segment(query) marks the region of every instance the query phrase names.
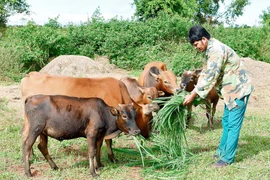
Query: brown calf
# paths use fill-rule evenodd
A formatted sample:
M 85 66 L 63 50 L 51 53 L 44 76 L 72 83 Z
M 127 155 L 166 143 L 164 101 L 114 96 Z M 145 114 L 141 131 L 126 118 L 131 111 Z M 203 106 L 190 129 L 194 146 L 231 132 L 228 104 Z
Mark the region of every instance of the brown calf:
M 215 114 L 216 110 L 216 106 L 219 100 L 219 96 L 217 94 L 215 89 L 213 88 L 209 93 L 207 97 L 204 102 L 206 106 L 206 115 L 208 119 L 208 125 L 211 130 L 213 126 L 213 118 Z M 189 92 L 190 92 L 194 89 L 199 77 L 202 70 L 191 71 L 187 71 L 185 70 L 182 75 L 181 77 L 181 81 L 180 85 L 181 89 L 185 90 Z M 189 114 L 188 112 L 187 121 L 187 128 L 190 122 L 192 109 L 192 105 L 189 105 L 188 108 Z
M 80 98 L 57 95 L 36 95 L 28 97 L 25 101 L 25 114 L 24 125 L 22 131 L 22 140 L 23 158 L 25 174 L 29 177 L 31 177 L 30 165 L 29 158 L 32 147 L 38 136 L 40 137 L 40 141 L 38 147 L 41 152 L 53 170 L 58 168 L 57 166 L 49 155 L 47 146 L 48 136 L 61 141 L 80 137 L 86 137 L 88 142 L 88 154 L 89 158 L 90 172 L 93 177 L 97 177 L 96 170 L 102 166 L 100 159 L 100 151 L 103 141 L 104 136 L 108 135 L 120 130 L 129 135 L 137 135 L 140 131 L 135 122 L 136 111 L 133 105 L 125 105 L 119 104 L 119 109 L 108 106 L 101 98 Z

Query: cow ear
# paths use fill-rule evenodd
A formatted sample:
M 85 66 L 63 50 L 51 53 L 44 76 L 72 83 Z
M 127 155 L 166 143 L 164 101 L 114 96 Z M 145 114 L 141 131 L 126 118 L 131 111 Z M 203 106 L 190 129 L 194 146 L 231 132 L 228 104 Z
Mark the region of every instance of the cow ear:
M 119 113 L 119 111 L 115 108 L 113 106 L 110 110 L 111 114 L 115 116 L 117 116 Z
M 150 71 L 149 73 L 154 77 L 157 78 L 158 76 L 158 75 Z
M 158 91 L 158 96 L 164 96 L 166 94 L 162 91 Z
M 138 86 L 139 91 L 143 94 L 145 93 L 143 92 L 145 92 L 143 88 L 139 87 Z
M 154 73 L 150 72 L 150 73 L 155 79 L 155 81 L 159 82 L 160 79 L 158 75 Z
M 199 77 L 200 73 L 201 73 L 202 69 L 199 69 L 195 70 L 195 73 L 196 77 Z

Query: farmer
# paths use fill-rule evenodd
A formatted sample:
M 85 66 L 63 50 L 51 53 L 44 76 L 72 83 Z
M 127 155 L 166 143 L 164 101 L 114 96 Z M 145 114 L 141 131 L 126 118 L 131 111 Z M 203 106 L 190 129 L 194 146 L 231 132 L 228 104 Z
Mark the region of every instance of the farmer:
M 218 161 L 212 166 L 217 167 L 224 167 L 234 162 L 234 160 L 237 148 L 240 131 L 244 117 L 249 97 L 254 88 L 243 64 L 239 57 L 234 50 L 216 39 L 212 38 L 205 28 L 198 26 L 193 26 L 189 31 L 188 40 L 198 51 L 205 52 L 206 58 L 206 64 L 199 78 L 196 86 L 190 95 L 186 95 L 183 105 L 189 105 L 195 98 L 198 94 L 202 98 L 206 98 L 210 90 L 214 87 L 221 98 L 224 99 L 224 113 L 222 119 L 222 123 L 223 131 L 219 146 L 214 156 Z

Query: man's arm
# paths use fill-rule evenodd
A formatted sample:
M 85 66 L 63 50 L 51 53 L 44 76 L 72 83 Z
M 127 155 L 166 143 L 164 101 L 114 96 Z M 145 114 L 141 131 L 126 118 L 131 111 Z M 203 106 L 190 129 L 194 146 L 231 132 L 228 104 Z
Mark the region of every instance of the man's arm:
M 216 84 L 218 79 L 220 76 L 223 63 L 224 54 L 223 53 L 218 51 L 219 52 L 212 52 L 208 54 L 207 67 L 205 70 L 203 70 L 198 80 L 198 82 L 194 89 L 199 96 L 203 98 L 206 98 L 209 93 L 215 85 Z
M 194 100 L 197 95 L 198 94 L 194 91 L 192 91 L 190 95 L 185 96 L 185 100 L 183 102 L 184 107 L 186 105 L 187 105 L 191 104 L 193 100 Z

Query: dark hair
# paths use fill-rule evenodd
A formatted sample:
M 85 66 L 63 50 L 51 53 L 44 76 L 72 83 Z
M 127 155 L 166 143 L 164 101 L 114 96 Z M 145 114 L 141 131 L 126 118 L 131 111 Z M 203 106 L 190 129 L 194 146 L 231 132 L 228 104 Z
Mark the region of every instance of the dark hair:
M 192 44 L 196 41 L 198 41 L 202 39 L 204 37 L 208 39 L 208 41 L 211 37 L 211 36 L 207 31 L 206 29 L 199 25 L 197 25 L 192 27 L 191 27 L 189 31 L 188 37 L 188 41 Z

